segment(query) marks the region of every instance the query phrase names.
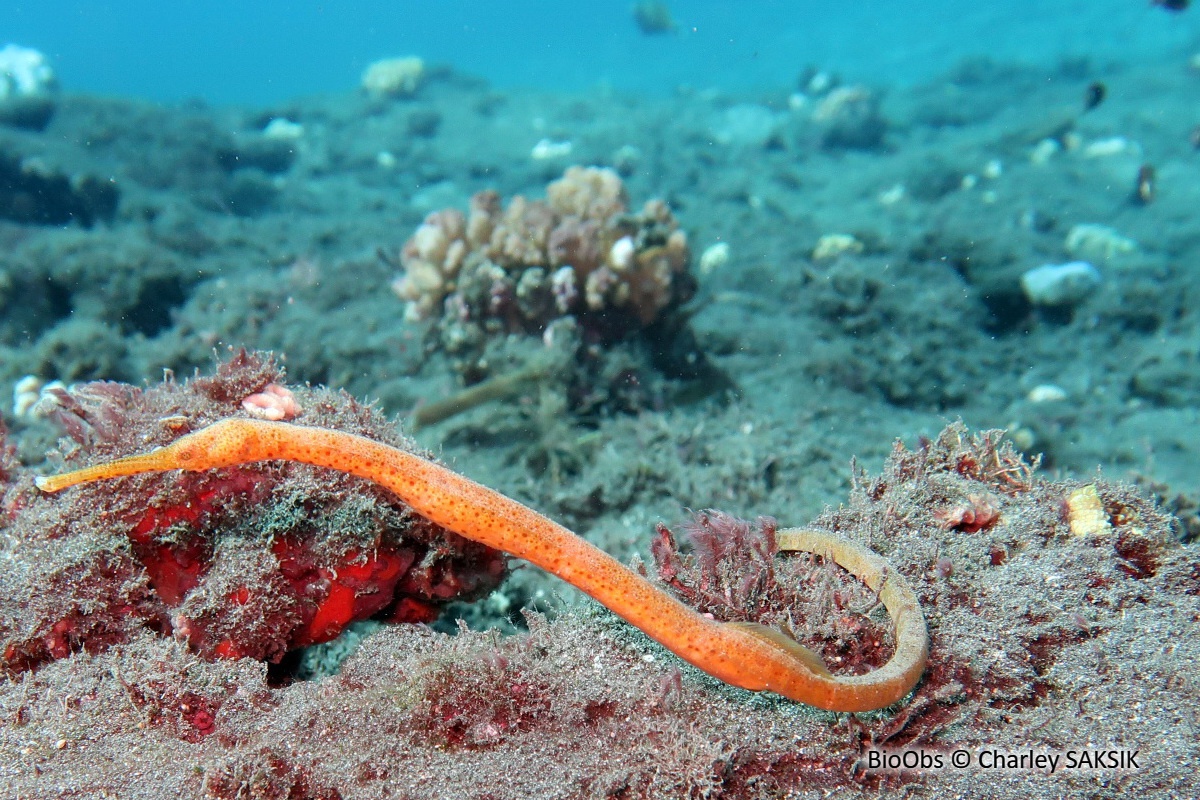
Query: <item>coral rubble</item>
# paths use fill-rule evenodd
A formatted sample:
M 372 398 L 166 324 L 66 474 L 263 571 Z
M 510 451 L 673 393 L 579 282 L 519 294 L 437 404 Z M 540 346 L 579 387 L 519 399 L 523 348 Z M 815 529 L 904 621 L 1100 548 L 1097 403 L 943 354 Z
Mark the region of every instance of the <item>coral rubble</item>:
M 9 44 L 0 49 L 0 123 L 18 127 L 39 130 L 44 128 L 54 112 L 58 86 L 56 77 L 44 54 L 35 49 Z
M 405 97 L 413 95 L 420 87 L 424 80 L 426 71 L 424 60 L 415 56 L 382 59 L 374 62 L 365 69 L 361 79 L 361 85 L 364 90 L 374 95 L 394 97 Z

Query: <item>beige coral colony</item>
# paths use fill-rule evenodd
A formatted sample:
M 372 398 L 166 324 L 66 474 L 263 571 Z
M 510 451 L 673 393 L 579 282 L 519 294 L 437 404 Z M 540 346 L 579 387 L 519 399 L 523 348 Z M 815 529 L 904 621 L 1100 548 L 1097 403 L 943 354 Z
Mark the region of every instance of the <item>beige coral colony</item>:
M 626 314 L 637 327 L 650 324 L 671 301 L 674 280 L 688 267 L 690 254 L 686 235 L 662 200 L 649 200 L 636 215 L 629 213 L 627 194 L 620 178 L 612 169 L 573 166 L 548 186 L 546 201 L 514 197 L 505 206 L 495 191 L 481 191 L 472 198 L 468 214 L 455 209 L 431 212 L 403 247 L 401 258 L 405 273 L 393 283 L 395 293 L 406 302 L 406 316 L 413 321 L 442 316 L 495 320 L 509 329 L 541 330 L 555 317 L 615 310 Z M 515 311 L 502 315 L 499 299 L 507 294 L 515 298 Z

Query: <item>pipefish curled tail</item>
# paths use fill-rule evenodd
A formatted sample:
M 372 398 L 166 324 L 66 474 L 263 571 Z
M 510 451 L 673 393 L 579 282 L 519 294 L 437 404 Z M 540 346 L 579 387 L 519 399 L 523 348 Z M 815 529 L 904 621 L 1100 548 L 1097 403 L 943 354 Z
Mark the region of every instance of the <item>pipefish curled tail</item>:
M 719 622 L 702 616 L 592 544 L 522 504 L 422 457 L 349 433 L 282 422 L 229 418 L 191 433 L 160 449 L 37 480 L 43 492 L 55 492 L 80 484 L 117 477 L 178 469 L 196 471 L 282 459 L 333 469 L 368 479 L 392 491 L 418 514 L 459 535 L 523 559 L 574 585 L 689 663 L 724 682 L 743 689 L 774 692 L 792 700 L 832 711 L 867 711 L 886 707 L 904 698 L 920 680 L 928 657 L 928 633 L 916 595 L 902 576 L 877 555 L 853 543 L 825 533 L 794 529 L 777 532 L 781 549 L 827 555 L 878 594 L 895 625 L 896 647 L 892 658 L 880 668 L 860 676 L 834 676 L 817 654 L 778 631 L 756 624 Z

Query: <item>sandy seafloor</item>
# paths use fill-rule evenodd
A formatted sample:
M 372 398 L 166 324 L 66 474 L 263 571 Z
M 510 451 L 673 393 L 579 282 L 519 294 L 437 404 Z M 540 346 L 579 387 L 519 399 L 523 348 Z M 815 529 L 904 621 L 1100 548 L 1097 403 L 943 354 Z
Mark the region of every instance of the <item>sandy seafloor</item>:
M 1012 586 L 1006 601 L 1089 618 L 1087 625 L 1029 701 L 927 735 L 940 748 L 971 739 L 972 724 L 1009 750 L 1127 745 L 1155 751 L 1152 767 L 1082 777 L 938 773 L 877 781 L 848 772 L 818 782 L 785 770 L 775 784 L 760 778 L 771 745 L 751 741 L 752 718 L 793 719 L 795 708 L 724 689 L 688 670 L 676 712 L 690 721 L 662 740 L 665 765 L 628 757 L 629 779 L 555 784 L 543 778 L 574 760 L 517 729 L 431 767 L 314 772 L 293 730 L 312 730 L 319 714 L 297 711 L 267 757 L 262 742 L 228 747 L 171 739 L 161 727 L 120 734 L 153 754 L 138 781 L 122 770 L 119 749 L 93 728 L 72 724 L 71 673 L 96 659 L 123 659 L 123 675 L 164 659 L 193 662 L 181 650 L 143 640 L 117 653 L 79 654 L 4 684 L 6 710 L 20 693 L 27 711 L 0 719 L 5 797 L 155 796 L 145 780 L 192 797 L 400 797 L 439 796 L 960 796 L 1187 796 L 1196 755 L 1196 551 L 1200 402 L 1200 321 L 1196 314 L 1200 161 L 1190 140 L 1200 75 L 1183 61 L 1141 66 L 1070 61 L 1049 69 L 974 60 L 918 87 L 877 86 L 886 132 L 877 147 L 827 147 L 788 85 L 738 95 L 695 88 L 654 99 L 601 90 L 568 94 L 496 89 L 451 69 L 434 69 L 415 97 L 383 101 L 352 91 L 247 110 L 65 94 L 44 132 L 0 128 L 3 162 L 36 160 L 46 172 L 111 179 L 120 194 L 114 218 L 87 226 L 0 221 L 0 384 L 7 392 L 22 378 L 145 383 L 207 370 L 233 346 L 279 353 L 292 383 L 324 384 L 379 403 L 402 424 L 411 408 L 457 391 L 457 378 L 388 286 L 397 269 L 377 253 L 395 253 L 429 210 L 465 204 L 480 189 L 539 197 L 568 164 L 620 166 L 632 199 L 666 198 L 698 253 L 718 241 L 729 244 L 729 261 L 701 275 L 692 324 L 701 350 L 739 387 L 732 399 L 665 391 L 639 412 L 547 420 L 536 430 L 520 404 L 486 406 L 417 432 L 415 439 L 456 469 L 552 516 L 623 559 L 647 551 L 654 524 L 705 507 L 803 525 L 850 496 L 851 460 L 876 475 L 897 438 L 912 449 L 958 418 L 973 430 L 1005 428 L 1051 480 L 1133 482 L 1178 517 L 1162 570 L 1141 590 L 1096 610 L 1058 584 L 1087 562 L 1064 534 L 1038 540 L 1043 558 L 1018 561 L 1001 576 L 962 577 L 966 587 Z M 1081 223 L 1104 225 L 1137 244 L 1127 252 L 1090 258 L 1103 278 L 1094 292 L 1069 308 L 1039 309 L 1024 301 L 1018 278 L 1029 268 L 1072 260 L 1065 238 Z M 250 163 L 261 128 L 278 116 L 304 125 L 291 164 Z M 25 466 L 43 471 L 55 436 L 46 421 L 3 414 Z M 553 607 L 578 601 L 560 582 L 525 568 L 510 579 L 509 600 Z M 568 622 L 580 648 L 648 649 L 606 618 L 586 615 Z M 843 753 L 857 735 L 843 714 L 802 715 Z M 257 692 L 321 693 L 312 683 L 268 691 L 253 663 L 220 667 Z M 864 249 L 822 261 L 811 256 L 823 234 L 853 234 Z M 380 653 L 353 667 L 368 682 L 411 655 Z M 1152 202 L 1132 201 L 1138 169 L 1149 162 L 1157 174 Z M 538 161 L 529 152 L 541 138 L 572 142 L 570 155 Z M 1086 86 L 1102 80 L 1109 97 L 1082 114 Z M 600 682 L 627 701 L 619 668 Z M 818 765 L 820 747 L 798 739 L 793 745 Z M 924 574 L 920 559 L 891 554 L 914 574 Z M 325 712 L 356 719 L 364 710 L 340 705 Z M 229 760 L 257 752 L 259 770 Z M 486 626 L 489 612 L 474 610 L 471 625 Z M 419 649 L 418 633 L 393 634 Z M 934 658 L 957 645 L 943 637 Z

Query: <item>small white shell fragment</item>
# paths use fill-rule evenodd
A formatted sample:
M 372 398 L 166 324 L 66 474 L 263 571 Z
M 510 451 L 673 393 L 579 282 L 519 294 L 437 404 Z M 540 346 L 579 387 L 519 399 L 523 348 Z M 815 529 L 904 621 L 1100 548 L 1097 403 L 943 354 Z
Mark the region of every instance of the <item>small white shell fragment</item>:
M 857 255 L 863 252 L 864 244 L 852 235 L 841 233 L 833 233 L 821 236 L 813 250 L 811 256 L 814 261 L 825 261 L 834 259 L 839 256 L 845 254 Z
M 543 138 L 537 142 L 531 150 L 530 157 L 534 160 L 546 160 L 565 157 L 570 155 L 573 149 L 573 143 L 569 140 L 554 140 L 547 138 Z
M 1034 387 L 1028 392 L 1027 397 L 1028 401 L 1035 403 L 1061 402 L 1067 399 L 1068 395 L 1065 389 L 1053 384 L 1041 384 Z
M 13 399 L 12 412 L 15 417 L 24 417 L 38 401 L 43 384 L 42 380 L 34 375 L 26 375 L 16 382 L 13 391 Z
M 1101 282 L 1100 272 L 1091 264 L 1084 261 L 1075 261 L 1062 264 L 1049 264 L 1025 271 L 1020 280 L 1022 288 L 1028 300 L 1035 305 L 1044 306 L 1068 306 L 1077 304 L 1086 298 Z
M 1095 484 L 1088 484 L 1071 492 L 1066 498 L 1068 525 L 1073 536 L 1091 536 L 1107 534 L 1112 530 L 1111 522 L 1096 488 Z
M 277 117 L 270 120 L 263 129 L 262 133 L 264 137 L 275 140 L 292 141 L 300 139 L 304 133 L 304 126 L 283 117 Z
M 1082 153 L 1084 158 L 1104 158 L 1126 154 L 1140 157 L 1141 149 L 1137 144 L 1121 136 L 1116 136 L 1094 141 L 1085 146 Z
M 1050 138 L 1040 140 L 1030 154 L 1030 161 L 1035 164 L 1046 164 L 1051 158 L 1062 150 L 1062 146 L 1057 140 Z
M 708 275 L 728 264 L 730 256 L 730 248 L 727 242 L 718 242 L 707 247 L 700 256 L 698 267 L 699 273 L 703 276 Z
M 373 95 L 399 97 L 413 95 L 424 80 L 425 66 L 422 58 L 414 56 L 395 58 L 385 58 L 372 63 L 365 69 L 361 79 L 361 87 Z
M 1138 243 L 1107 226 L 1093 223 L 1083 223 L 1073 226 L 1068 233 L 1064 243 L 1065 250 L 1074 257 L 1103 264 L 1122 256 L 1134 253 L 1138 250 Z

